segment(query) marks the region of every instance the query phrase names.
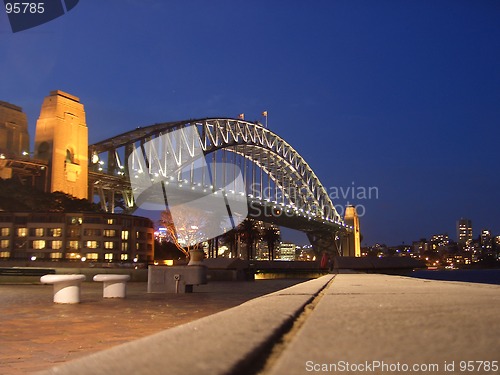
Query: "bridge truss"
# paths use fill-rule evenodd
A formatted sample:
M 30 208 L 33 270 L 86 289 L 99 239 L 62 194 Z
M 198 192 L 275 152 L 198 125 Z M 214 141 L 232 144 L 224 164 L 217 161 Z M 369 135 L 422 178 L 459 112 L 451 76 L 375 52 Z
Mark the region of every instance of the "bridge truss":
M 168 181 L 182 189 L 189 189 L 194 194 L 207 192 L 238 195 L 247 199 L 250 215 L 265 221 L 269 221 L 306 232 L 313 245 L 319 250 L 334 247 L 340 252 L 340 237 L 349 230 L 336 210 L 325 189 L 313 171 L 296 150 L 282 138 L 260 124 L 234 119 L 201 119 L 157 124 L 139 128 L 89 146 L 90 165 L 89 180 L 89 197 L 98 196 L 103 208 L 112 213 L 119 204 L 123 210 L 131 212 L 137 207 L 133 192 L 134 179 L 148 177 L 153 183 L 155 179 Z M 207 177 L 193 161 L 187 169 L 184 162 L 196 153 L 195 148 L 200 148 L 207 164 L 211 165 L 212 176 Z M 231 185 L 239 173 L 243 175 L 244 187 Z M 177 134 L 175 138 L 164 136 L 173 132 Z M 221 165 L 222 169 L 215 167 Z

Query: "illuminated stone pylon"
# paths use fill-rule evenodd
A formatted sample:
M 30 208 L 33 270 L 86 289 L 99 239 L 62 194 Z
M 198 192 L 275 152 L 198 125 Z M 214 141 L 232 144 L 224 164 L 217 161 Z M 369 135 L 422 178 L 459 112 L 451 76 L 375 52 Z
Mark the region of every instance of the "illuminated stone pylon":
M 7 157 L 18 156 L 26 156 L 29 151 L 29 138 L 26 114 L 22 110 L 22 108 L 6 102 L 0 101 L 0 152 L 5 153 Z
M 26 115 L 20 107 L 6 102 L 0 101 L 0 178 L 4 179 L 8 179 L 12 178 L 12 168 L 7 167 L 7 162 L 4 158 L 21 157 L 19 156 L 27 157 L 29 150 L 29 138 Z
M 35 143 L 35 158 L 48 161 L 50 170 L 49 177 L 50 192 L 60 191 L 78 198 L 88 198 L 88 129 L 86 125 L 84 106 L 80 102 L 79 98 L 64 92 L 57 90 L 51 92 L 44 100 L 36 126 Z
M 352 231 L 345 235 L 344 240 L 342 246 L 342 251 L 344 256 L 361 257 L 360 234 L 359 218 L 356 211 L 356 207 L 352 206 L 347 206 L 344 217 L 344 221 L 346 225 L 352 227 Z

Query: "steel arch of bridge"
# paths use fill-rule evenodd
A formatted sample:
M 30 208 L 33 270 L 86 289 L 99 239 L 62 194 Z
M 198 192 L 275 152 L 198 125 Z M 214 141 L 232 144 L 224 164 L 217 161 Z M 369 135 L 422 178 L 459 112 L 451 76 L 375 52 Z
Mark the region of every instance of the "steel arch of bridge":
M 163 135 L 174 130 L 182 131 L 188 126 L 195 125 L 198 131 L 199 140 L 205 156 L 221 150 L 237 154 L 256 165 L 272 180 L 276 195 L 273 203 L 277 203 L 280 198 L 283 204 L 289 204 L 298 214 L 340 227 L 344 226 L 342 218 L 336 210 L 325 189 L 311 168 L 295 149 L 282 138 L 260 124 L 236 119 L 219 118 L 212 119 L 190 120 L 157 124 L 136 129 L 89 146 L 90 157 L 107 153 L 107 167 L 94 169 L 90 176 L 91 182 L 100 189 L 101 200 L 106 201 L 102 189 L 121 190 L 128 206 L 133 206 L 133 197 L 128 190 L 130 190 L 129 176 L 127 176 L 129 157 L 148 142 L 159 138 Z M 181 151 L 190 149 L 192 141 L 189 136 L 184 136 L 183 144 L 179 143 L 174 151 L 170 144 L 170 152 L 182 158 Z M 159 166 L 169 162 L 162 159 L 173 156 L 165 152 L 160 155 L 149 155 Z M 252 176 L 245 176 L 246 180 L 256 179 L 254 167 Z M 249 198 L 256 199 L 257 192 L 251 191 Z M 261 190 L 259 198 L 270 201 L 269 197 L 264 197 Z M 264 185 L 261 172 L 260 187 Z

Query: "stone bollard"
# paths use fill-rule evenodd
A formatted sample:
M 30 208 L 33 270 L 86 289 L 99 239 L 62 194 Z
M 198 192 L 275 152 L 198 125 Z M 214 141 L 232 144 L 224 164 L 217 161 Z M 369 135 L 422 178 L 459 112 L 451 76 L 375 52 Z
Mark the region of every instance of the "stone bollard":
M 53 284 L 53 294 L 54 292 L 53 301 L 54 303 L 67 304 L 74 304 L 80 302 L 80 298 L 81 292 L 80 290 L 81 282 L 86 279 L 85 275 L 77 274 L 68 274 L 64 275 L 48 274 L 50 275 L 45 275 L 40 278 L 40 281 L 45 284 Z
M 99 282 L 103 282 L 103 298 L 125 298 L 126 294 L 126 284 L 130 279 L 130 275 L 110 274 L 98 274 L 93 277 L 93 281 Z

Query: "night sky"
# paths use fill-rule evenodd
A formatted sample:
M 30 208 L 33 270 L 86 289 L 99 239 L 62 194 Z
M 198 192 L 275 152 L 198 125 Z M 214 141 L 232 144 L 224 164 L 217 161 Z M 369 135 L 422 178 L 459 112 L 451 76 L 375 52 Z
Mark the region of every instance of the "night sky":
M 382 243 L 394 245 L 445 232 L 455 239 L 456 220 L 463 216 L 473 221 L 475 238 L 483 227 L 500 234 L 500 0 L 402 1 L 334 1 L 259 1 L 82 0 L 72 11 L 52 22 L 18 33 L 12 33 L 5 14 L 0 12 L 0 100 L 18 104 L 28 115 L 32 143 L 42 100 L 51 90 L 60 89 L 80 97 L 86 110 L 90 142 L 95 142 L 135 128 L 159 122 L 208 117 L 234 117 L 243 112 L 247 121 L 262 120 L 261 111 L 268 110 L 269 128 L 284 138 L 303 156 L 333 196 L 336 190 L 377 188 L 378 194 L 368 199 L 352 199 L 352 190 L 347 199 L 334 199 L 335 205 L 361 204 L 364 212 L 360 222 L 365 244 Z

